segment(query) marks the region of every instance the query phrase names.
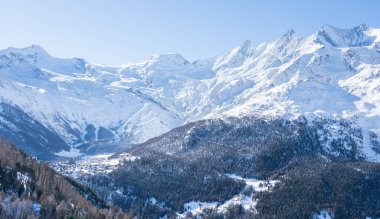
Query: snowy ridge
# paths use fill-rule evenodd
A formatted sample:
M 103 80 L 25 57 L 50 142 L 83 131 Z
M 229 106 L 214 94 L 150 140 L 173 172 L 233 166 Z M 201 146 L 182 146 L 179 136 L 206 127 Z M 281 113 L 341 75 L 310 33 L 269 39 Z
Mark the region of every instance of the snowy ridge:
M 307 37 L 298 37 L 292 29 L 275 40 L 259 44 L 246 41 L 225 55 L 213 58 L 191 62 L 177 54 L 154 55 L 148 61 L 117 67 L 109 67 L 90 64 L 82 59 L 61 59 L 52 57 L 38 45 L 22 49 L 9 48 L 0 52 L 0 100 L 19 107 L 38 121 L 61 136 L 71 147 L 71 151 L 79 155 L 81 150 L 86 154 L 84 145 L 119 142 L 134 143 L 142 142 L 184 124 L 201 119 L 228 116 L 256 115 L 273 117 L 284 116 L 297 117 L 303 115 L 323 114 L 332 116 L 337 115 L 345 119 L 353 120 L 363 128 L 363 135 L 362 139 L 367 156 L 374 160 L 379 159 L 378 153 L 374 152 L 371 145 L 380 134 L 380 30 L 363 25 L 350 29 L 343 29 L 327 26 Z M 71 156 L 66 150 L 57 155 Z

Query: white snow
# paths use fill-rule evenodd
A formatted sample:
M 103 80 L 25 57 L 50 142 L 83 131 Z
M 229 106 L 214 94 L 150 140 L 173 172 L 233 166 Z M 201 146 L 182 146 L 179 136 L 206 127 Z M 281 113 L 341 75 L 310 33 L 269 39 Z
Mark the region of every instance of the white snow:
M 28 187 L 28 183 L 32 182 L 31 181 L 31 178 L 29 174 L 25 173 L 17 172 L 17 179 L 23 186 L 25 191 L 26 191 Z
M 236 180 L 240 180 L 245 182 L 247 186 L 251 186 L 254 190 L 258 192 L 265 191 L 272 187 L 277 183 L 280 181 L 274 180 L 270 180 L 268 181 L 255 179 L 249 178 L 244 178 L 235 174 L 227 174 L 227 176 L 231 178 Z
M 78 159 L 66 160 L 59 160 L 52 163 L 53 168 L 58 172 L 76 178 L 80 176 L 90 175 L 103 174 L 109 173 L 114 170 L 118 167 L 123 164 L 124 161 L 133 161 L 139 158 L 131 155 L 127 153 L 123 153 L 115 157 L 110 157 L 114 154 L 100 154 L 92 156 L 85 156 Z
M 146 61 L 115 67 L 93 65 L 81 59 L 60 59 L 52 57 L 37 45 L 22 49 L 10 48 L 0 52 L 0 98 L 4 101 L 17 105 L 43 124 L 57 132 L 70 145 L 83 140 L 72 135 L 65 127 L 67 125 L 84 133 L 88 124 L 113 130 L 114 139 L 134 143 L 139 143 L 168 131 L 173 128 L 198 119 L 221 117 L 227 115 L 237 116 L 250 115 L 265 117 L 310 115 L 322 112 L 327 115 L 336 115 L 354 120 L 363 128 L 363 152 L 369 160 L 380 161 L 380 156 L 372 148 L 368 136 L 369 132 L 380 133 L 380 30 L 362 25 L 351 29 L 342 29 L 326 26 L 314 34 L 306 37 L 298 37 L 292 29 L 282 36 L 272 41 L 259 44 L 247 41 L 226 54 L 213 58 L 190 62 L 178 54 L 155 55 Z M 67 152 L 61 152 L 57 155 L 69 156 L 80 155 L 74 148 Z M 63 117 L 65 121 L 56 120 Z
M 55 153 L 55 155 L 63 157 L 72 158 L 81 156 L 82 154 L 79 149 L 72 147 L 71 147 L 70 151 L 65 151 L 63 150 L 59 152 Z
M 202 213 L 202 211 L 208 208 L 214 208 L 216 207 L 218 203 L 216 202 L 209 203 L 205 202 L 194 201 L 184 204 L 184 209 L 186 213 L 188 212 L 192 212 L 194 215 Z M 184 214 L 186 215 L 185 212 Z
M 261 192 L 268 191 L 280 181 L 274 180 L 268 180 L 270 181 L 244 178 L 235 174 L 227 174 L 227 176 L 233 179 L 245 182 L 246 184 L 246 189 L 254 189 L 252 193 L 248 195 L 241 193 L 237 195 L 223 203 L 213 202 L 207 203 L 209 202 L 194 201 L 184 204 L 184 213 L 178 215 L 185 217 L 190 211 L 194 216 L 200 214 L 206 209 L 213 209 L 221 213 L 226 213 L 229 206 L 236 205 L 241 205 L 245 210 L 249 210 L 255 213 L 257 212 L 255 208 L 258 200 L 253 197 L 256 192 Z
M 320 211 L 318 214 L 313 215 L 313 219 L 332 219 L 334 218 L 333 214 L 329 211 L 325 210 Z
M 152 204 L 156 204 L 157 202 L 157 201 L 154 197 L 150 197 L 152 198 L 149 198 L 149 202 Z

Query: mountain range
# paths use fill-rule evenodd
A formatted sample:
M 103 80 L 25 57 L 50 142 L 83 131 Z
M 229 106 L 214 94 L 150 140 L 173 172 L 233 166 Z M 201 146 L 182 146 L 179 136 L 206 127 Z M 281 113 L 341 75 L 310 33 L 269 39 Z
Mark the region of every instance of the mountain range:
M 244 42 L 226 54 L 207 59 L 202 59 L 190 62 L 178 54 L 153 55 L 147 61 L 115 67 L 92 64 L 80 58 L 66 59 L 52 57 L 42 48 L 36 45 L 21 49 L 11 48 L 0 51 L 0 131 L 3 136 L 32 154 L 45 159 L 51 159 L 59 157 L 71 157 L 102 152 L 115 152 L 136 143 L 140 143 L 187 123 L 204 119 L 221 118 L 228 116 L 238 117 L 252 115 L 263 118 L 284 118 L 295 119 L 303 116 L 309 120 L 323 117 L 328 118 L 337 117 L 351 121 L 363 131 L 361 139 L 363 152 L 369 160 L 379 160 L 379 155 L 373 148 L 380 134 L 380 30 L 363 25 L 349 29 L 341 29 L 326 25 L 310 36 L 298 37 L 292 29 L 275 40 L 262 43 Z
M 310 36 L 300 37 L 292 30 L 272 41 L 261 43 L 245 42 L 223 55 L 191 62 L 178 54 L 153 55 L 147 61 L 119 66 L 107 66 L 92 64 L 80 58 L 65 59 L 53 57 L 37 44 L 26 48 L 10 48 L 0 51 L 0 137 L 36 157 L 29 157 L 22 151 L 0 141 L 1 156 L 0 163 L 0 215 L 22 217 L 26 214 L 34 217 L 143 218 L 369 218 L 380 218 L 380 45 L 380 29 L 361 25 L 347 30 L 326 25 Z M 48 160 L 50 166 L 42 163 L 38 159 Z

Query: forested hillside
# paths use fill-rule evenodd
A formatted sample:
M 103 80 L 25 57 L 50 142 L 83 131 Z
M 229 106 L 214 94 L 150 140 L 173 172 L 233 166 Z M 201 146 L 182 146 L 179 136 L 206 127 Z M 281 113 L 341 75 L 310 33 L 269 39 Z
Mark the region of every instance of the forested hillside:
M 301 118 L 297 120 L 275 119 L 264 120 L 253 117 L 243 117 L 200 121 L 183 126 L 113 156 L 113 159 L 126 154 L 137 158 L 127 160 L 108 174 L 85 176 L 79 178 L 102 197 L 111 197 L 112 202 L 138 217 L 155 218 L 169 216 L 191 218 L 196 215 L 205 218 L 312 218 L 317 215 L 324 214 L 338 218 L 378 218 L 380 214 L 380 163 L 365 161 L 365 155 L 361 153 L 360 131 L 352 124 L 342 119 L 319 118 L 311 122 Z M 334 126 L 339 135 L 330 132 L 324 132 L 325 125 Z
M 0 218 L 123 218 L 123 213 L 119 208 L 108 206 L 89 189 L 64 176 L 58 174 L 45 163 L 40 162 L 36 159 L 28 156 L 22 151 L 13 146 L 0 141 Z

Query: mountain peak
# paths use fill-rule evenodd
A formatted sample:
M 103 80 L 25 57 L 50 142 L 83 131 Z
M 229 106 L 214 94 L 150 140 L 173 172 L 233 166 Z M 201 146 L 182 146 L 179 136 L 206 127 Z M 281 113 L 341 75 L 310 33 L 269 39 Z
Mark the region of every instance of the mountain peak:
M 184 57 L 179 54 L 175 53 L 169 53 L 167 54 L 157 54 L 153 55 L 149 58 L 148 63 L 152 63 L 165 66 L 179 66 L 184 65 L 189 63 Z
M 330 45 L 334 47 L 350 47 L 369 46 L 375 41 L 376 37 L 368 35 L 368 32 L 371 28 L 365 24 L 363 24 L 356 27 L 347 29 L 334 27 L 335 26 L 327 25 L 323 26 L 316 34 L 316 42 L 326 45 Z
M 327 32 L 344 32 L 357 33 L 361 33 L 366 31 L 370 29 L 370 27 L 369 26 L 365 24 L 361 24 L 361 25 L 353 27 L 354 28 L 341 28 L 330 25 L 324 25 L 320 30 L 320 31 Z
M 44 50 L 41 46 L 34 44 L 33 45 L 23 48 L 23 50 L 29 51 L 33 51 L 41 53 L 47 53 L 46 50 Z
M 287 30 L 287 32 L 282 36 L 294 36 L 295 35 L 295 31 L 292 29 L 291 29 Z
M 220 56 L 215 61 L 213 69 L 215 70 L 219 69 L 235 67 L 240 66 L 247 58 L 251 56 L 254 50 L 255 46 L 256 45 L 249 40 L 246 40 L 238 46 L 231 50 L 228 54 Z
M 7 54 L 11 53 L 18 54 L 25 56 L 39 54 L 37 55 L 50 56 L 41 46 L 37 45 L 31 45 L 31 46 L 23 48 L 20 48 L 10 47 L 4 50 L 0 51 L 1 54 Z
M 244 51 L 247 50 L 252 44 L 252 42 L 250 40 L 246 40 L 238 46 L 241 48 L 239 49 Z
M 372 28 L 367 25 L 363 23 L 363 24 L 360 25 L 353 28 L 354 29 L 365 31 L 369 30 L 370 29 Z

